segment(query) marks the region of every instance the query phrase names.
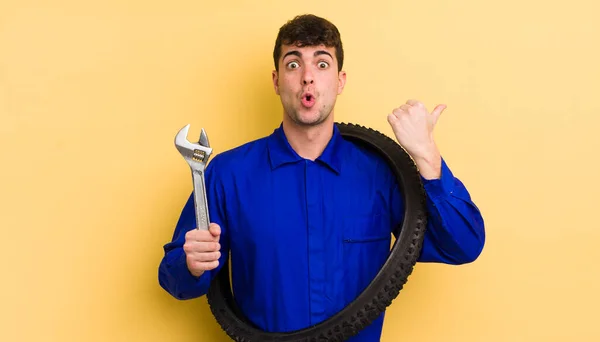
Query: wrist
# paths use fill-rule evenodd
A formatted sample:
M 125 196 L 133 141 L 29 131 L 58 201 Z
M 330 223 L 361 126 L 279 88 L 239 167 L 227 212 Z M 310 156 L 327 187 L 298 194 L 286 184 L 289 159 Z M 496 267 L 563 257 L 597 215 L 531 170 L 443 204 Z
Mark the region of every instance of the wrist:
M 428 180 L 433 179 L 439 179 L 441 176 L 441 167 L 442 162 L 441 155 L 436 146 L 425 153 L 419 156 L 413 157 L 417 166 L 422 177 Z

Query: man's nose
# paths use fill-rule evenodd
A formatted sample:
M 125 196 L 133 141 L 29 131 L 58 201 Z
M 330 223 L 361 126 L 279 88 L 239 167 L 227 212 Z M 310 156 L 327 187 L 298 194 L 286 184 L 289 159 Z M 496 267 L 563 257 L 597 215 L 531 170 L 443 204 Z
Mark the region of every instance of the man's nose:
M 312 73 L 308 70 L 306 70 L 303 75 L 303 84 L 305 85 L 309 84 L 313 84 L 314 83 L 314 79 Z

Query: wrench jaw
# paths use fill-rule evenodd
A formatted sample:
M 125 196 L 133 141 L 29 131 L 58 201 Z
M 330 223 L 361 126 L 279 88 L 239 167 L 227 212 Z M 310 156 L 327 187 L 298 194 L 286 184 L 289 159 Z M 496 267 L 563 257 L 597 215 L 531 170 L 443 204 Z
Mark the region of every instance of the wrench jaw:
M 194 171 L 203 171 L 210 156 L 213 150 L 209 144 L 207 135 L 204 129 L 202 129 L 198 143 L 192 143 L 187 138 L 190 126 L 190 124 L 186 124 L 178 133 L 175 138 L 175 144 L 177 149 Z
M 199 139 L 199 143 L 200 145 L 205 147 L 210 148 L 210 143 L 209 145 L 208 137 L 203 127 L 201 130 L 201 133 Z

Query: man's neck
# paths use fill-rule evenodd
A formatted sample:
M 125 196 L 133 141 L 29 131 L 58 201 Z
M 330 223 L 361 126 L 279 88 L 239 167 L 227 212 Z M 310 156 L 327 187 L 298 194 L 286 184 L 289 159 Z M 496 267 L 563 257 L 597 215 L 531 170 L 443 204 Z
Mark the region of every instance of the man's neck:
M 305 159 L 314 160 L 320 156 L 332 137 L 333 129 L 333 123 L 328 120 L 317 126 L 300 126 L 288 120 L 283 119 L 283 129 L 287 139 L 291 146 L 298 155 Z

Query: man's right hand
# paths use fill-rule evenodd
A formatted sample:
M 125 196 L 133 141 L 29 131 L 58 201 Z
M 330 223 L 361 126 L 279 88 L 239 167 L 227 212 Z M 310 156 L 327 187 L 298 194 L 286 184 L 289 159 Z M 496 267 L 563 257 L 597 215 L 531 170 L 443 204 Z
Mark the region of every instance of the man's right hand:
M 219 239 L 220 239 L 221 230 L 219 225 L 215 223 L 211 223 L 208 230 L 193 229 L 187 232 L 185 236 L 185 241 L 183 248 L 186 254 L 186 258 L 187 266 L 192 275 L 198 277 L 202 275 L 205 271 L 217 268 L 219 264 L 218 260 L 221 256 Z

